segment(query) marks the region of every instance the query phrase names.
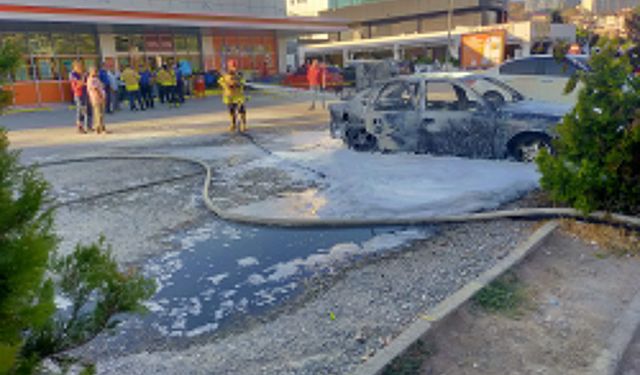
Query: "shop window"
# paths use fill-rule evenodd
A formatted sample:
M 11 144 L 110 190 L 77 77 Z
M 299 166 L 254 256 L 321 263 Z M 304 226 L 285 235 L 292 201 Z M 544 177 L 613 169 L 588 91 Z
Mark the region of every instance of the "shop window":
M 188 51 L 187 40 L 186 36 L 180 35 L 176 35 L 174 38 L 174 42 L 175 50 L 183 52 L 184 51 Z
M 13 43 L 24 55 L 28 54 L 28 51 L 26 34 L 22 33 L 0 33 L 0 40 L 4 43 Z
M 74 59 L 72 58 L 59 58 L 56 65 L 57 65 L 59 72 L 59 77 L 64 80 L 70 79 L 69 78 L 69 74 L 71 73 Z
M 99 53 L 97 46 L 96 36 L 92 34 L 80 34 L 76 37 L 78 48 L 77 50 L 78 54 L 92 54 L 94 55 Z
M 200 48 L 198 38 L 198 36 L 194 35 L 188 35 L 186 38 L 187 50 L 193 52 L 200 52 Z
M 30 59 L 25 57 L 21 62 L 17 68 L 12 75 L 12 81 L 20 81 L 31 80 L 33 75 L 32 75 Z
M 54 70 L 53 58 L 34 58 L 37 79 L 44 80 L 52 80 L 57 79 L 57 74 L 54 74 L 55 68 Z
M 52 33 L 53 52 L 58 55 L 75 55 L 77 51 L 76 41 L 73 34 L 65 33 Z
M 29 33 L 28 36 L 28 45 L 30 53 L 36 55 L 52 55 L 53 51 L 52 43 L 49 34 L 45 33 Z
M 129 37 L 125 35 L 116 35 L 115 38 L 115 42 L 116 52 L 129 52 Z
M 142 35 L 116 35 L 115 40 L 116 52 L 130 52 L 134 51 L 141 52 L 145 50 L 145 40 Z

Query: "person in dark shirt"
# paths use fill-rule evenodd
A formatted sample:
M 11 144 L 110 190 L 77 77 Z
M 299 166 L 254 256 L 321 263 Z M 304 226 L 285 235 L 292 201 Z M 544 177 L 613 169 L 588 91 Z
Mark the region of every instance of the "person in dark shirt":
M 154 100 L 152 86 L 153 88 L 153 74 L 147 65 L 140 69 L 139 73 L 140 79 L 140 90 L 143 102 L 146 108 L 154 108 Z

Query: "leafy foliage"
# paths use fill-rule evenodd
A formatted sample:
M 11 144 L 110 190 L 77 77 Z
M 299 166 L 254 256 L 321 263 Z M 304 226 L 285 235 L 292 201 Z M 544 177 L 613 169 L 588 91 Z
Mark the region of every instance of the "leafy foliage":
M 619 56 L 616 41 L 607 41 L 601 44 L 601 52 L 593 56 L 590 63 L 592 71 L 579 74 L 570 80 L 566 90 L 574 90 L 578 83 L 582 84 L 576 106 L 563 120 L 558 129 L 559 137 L 554 143 L 556 154 L 551 155 L 543 151 L 537 161 L 542 174 L 541 185 L 556 200 L 568 203 L 586 212 L 601 209 L 636 214 L 640 211 L 640 79 L 632 75 L 632 68 L 628 56 Z
M 52 215 L 50 211 L 43 211 L 39 209 L 45 200 L 47 185 L 40 175 L 32 168 L 21 167 L 17 161 L 18 153 L 8 150 L 8 142 L 6 132 L 0 128 L 0 322 L 0 373 L 6 372 L 13 367 L 20 351 L 24 332 L 42 327 L 54 311 L 53 298 L 53 284 L 49 281 L 44 281 L 51 250 L 56 246 L 56 237 L 51 233 L 52 223 Z
M 485 310 L 492 312 L 500 312 L 515 316 L 518 310 L 524 302 L 524 297 L 523 288 L 516 275 L 512 273 L 508 273 L 499 278 L 488 285 L 478 292 L 473 298 L 475 304 Z
M 50 206 L 47 197 L 48 184 L 35 168 L 20 165 L 18 152 L 10 150 L 6 130 L 0 129 L 0 374 L 29 374 L 35 372 L 43 358 L 55 356 L 63 351 L 85 343 L 104 330 L 114 327 L 118 323 L 113 319 L 117 314 L 143 311 L 140 301 L 149 298 L 155 290 L 155 284 L 132 270 L 121 272 L 102 239 L 96 243 L 88 246 L 77 246 L 72 254 L 55 260 L 55 253 L 58 243 L 53 231 L 53 211 L 43 207 Z M 16 66 L 19 56 L 16 49 L 8 43 L 0 48 L 0 77 L 6 77 Z M 53 296 L 57 293 L 72 301 L 72 314 L 56 313 Z M 0 88 L 0 113 L 11 100 L 11 96 Z M 90 363 L 82 369 L 83 374 L 95 373 L 94 368 Z
M 16 363 L 21 348 L 23 332 L 27 330 L 42 327 L 54 309 L 52 283 L 44 280 L 50 251 L 56 244 L 56 239 L 51 233 L 52 219 L 51 212 L 39 210 L 45 199 L 47 184 L 34 168 L 26 168 L 19 165 L 17 152 L 9 151 L 9 144 L 6 131 L 0 128 L 0 323 L 0 373 L 8 372 L 12 368 L 21 364 Z M 0 79 L 7 76 L 18 65 L 19 55 L 16 48 L 10 44 L 4 44 L 0 49 Z M 0 90 L 0 112 L 11 102 L 11 93 Z
M 17 68 L 20 60 L 20 51 L 13 43 L 5 43 L 0 46 L 0 112 L 10 104 L 12 100 L 12 93 L 1 89 L 4 83 L 3 79 L 6 77 Z
M 45 327 L 30 337 L 25 348 L 26 354 L 46 357 L 86 343 L 102 332 L 116 327 L 119 322 L 113 318 L 118 314 L 127 313 L 141 313 L 146 311 L 140 302 L 149 298 L 155 291 L 156 286 L 153 280 L 147 279 L 131 269 L 126 272 L 121 272 L 111 254 L 111 250 L 104 243 L 103 237 L 98 242 L 87 246 L 78 245 L 72 254 L 53 261 L 53 269 L 58 278 L 57 285 L 60 296 L 70 301 L 70 311 L 52 317 Z

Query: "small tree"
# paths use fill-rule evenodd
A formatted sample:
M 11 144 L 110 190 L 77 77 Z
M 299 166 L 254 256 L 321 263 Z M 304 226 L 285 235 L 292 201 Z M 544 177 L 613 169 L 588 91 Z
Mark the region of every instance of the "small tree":
M 0 127 L 0 374 L 29 374 L 36 370 L 41 360 L 87 342 L 101 332 L 115 326 L 114 315 L 126 312 L 138 312 L 142 310 L 141 301 L 150 297 L 156 288 L 154 282 L 142 277 L 132 270 L 122 273 L 102 241 L 88 246 L 78 246 L 72 254 L 56 260 L 55 253 L 58 242 L 53 232 L 53 213 L 51 209 L 46 209 L 48 184 L 34 167 L 20 166 L 18 152 L 10 150 L 6 131 Z M 0 77 L 6 77 L 16 66 L 19 56 L 16 49 L 9 44 L 0 47 Z M 68 316 L 56 313 L 54 298 L 56 293 L 68 298 L 72 305 L 72 313 Z M 11 100 L 11 95 L 0 87 L 0 112 Z
M 15 366 L 22 346 L 24 332 L 43 327 L 54 310 L 53 299 L 53 286 L 51 282 L 44 282 L 44 276 L 48 265 L 49 255 L 57 242 L 51 231 L 52 217 L 51 211 L 39 210 L 45 199 L 47 184 L 38 174 L 35 169 L 22 167 L 18 162 L 18 154 L 8 150 L 9 143 L 5 131 L 0 128 L 0 323 L 0 373 L 6 373 Z M 7 77 L 10 72 L 17 67 L 20 55 L 11 44 L 0 45 L 0 79 Z M 11 93 L 0 89 L 0 112 L 11 102 Z
M 576 106 L 563 120 L 558 129 L 559 137 L 554 143 L 556 154 L 551 155 L 543 151 L 537 162 L 542 174 L 541 184 L 556 200 L 568 203 L 586 212 L 601 209 L 636 214 L 640 211 L 640 80 L 632 75 L 632 70 L 628 56 L 618 56 L 618 42 L 607 41 L 601 44 L 601 52 L 591 58 L 591 72 L 578 74 L 569 83 L 567 91 L 574 90 L 578 82 L 582 83 Z

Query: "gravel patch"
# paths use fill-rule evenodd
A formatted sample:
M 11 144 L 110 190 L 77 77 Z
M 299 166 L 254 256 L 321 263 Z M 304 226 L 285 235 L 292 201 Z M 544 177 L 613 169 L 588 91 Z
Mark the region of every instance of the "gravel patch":
M 201 201 L 201 192 L 202 176 L 194 176 L 177 181 L 155 186 L 59 207 L 55 212 L 55 230 L 60 239 L 59 253 L 63 255 L 71 253 L 78 243 L 88 244 L 97 240 L 100 235 L 104 235 L 107 243 L 111 245 L 113 254 L 118 262 L 122 264 L 138 263 L 151 256 L 158 255 L 170 248 L 168 241 L 170 234 L 183 228 L 199 225 L 209 214 Z M 121 171 L 107 176 L 95 173 L 96 180 L 88 179 L 78 187 L 74 187 L 75 177 L 73 172 L 67 176 L 61 169 L 59 178 L 49 180 L 54 181 L 53 190 L 59 201 L 89 196 L 97 193 L 143 183 L 148 179 L 152 181 L 164 178 L 160 175 L 131 176 L 145 169 L 146 165 L 139 169 L 137 164 L 130 162 L 125 166 L 129 172 L 126 178 Z M 168 169 L 179 174 L 192 172 L 191 168 L 178 167 L 179 171 L 172 170 L 171 163 Z M 69 191 L 77 192 L 71 196 Z
M 422 312 L 438 303 L 494 264 L 531 233 L 531 223 L 514 221 L 500 221 L 443 227 L 438 235 L 427 240 L 416 242 L 395 253 L 362 261 L 337 275 L 314 278 L 306 293 L 286 311 L 263 324 L 256 325 L 246 331 L 182 350 L 153 352 L 153 347 L 142 353 L 108 359 L 111 353 L 105 352 L 97 355 L 99 373 L 109 374 L 346 374 L 353 370 L 365 359 L 387 344 Z

